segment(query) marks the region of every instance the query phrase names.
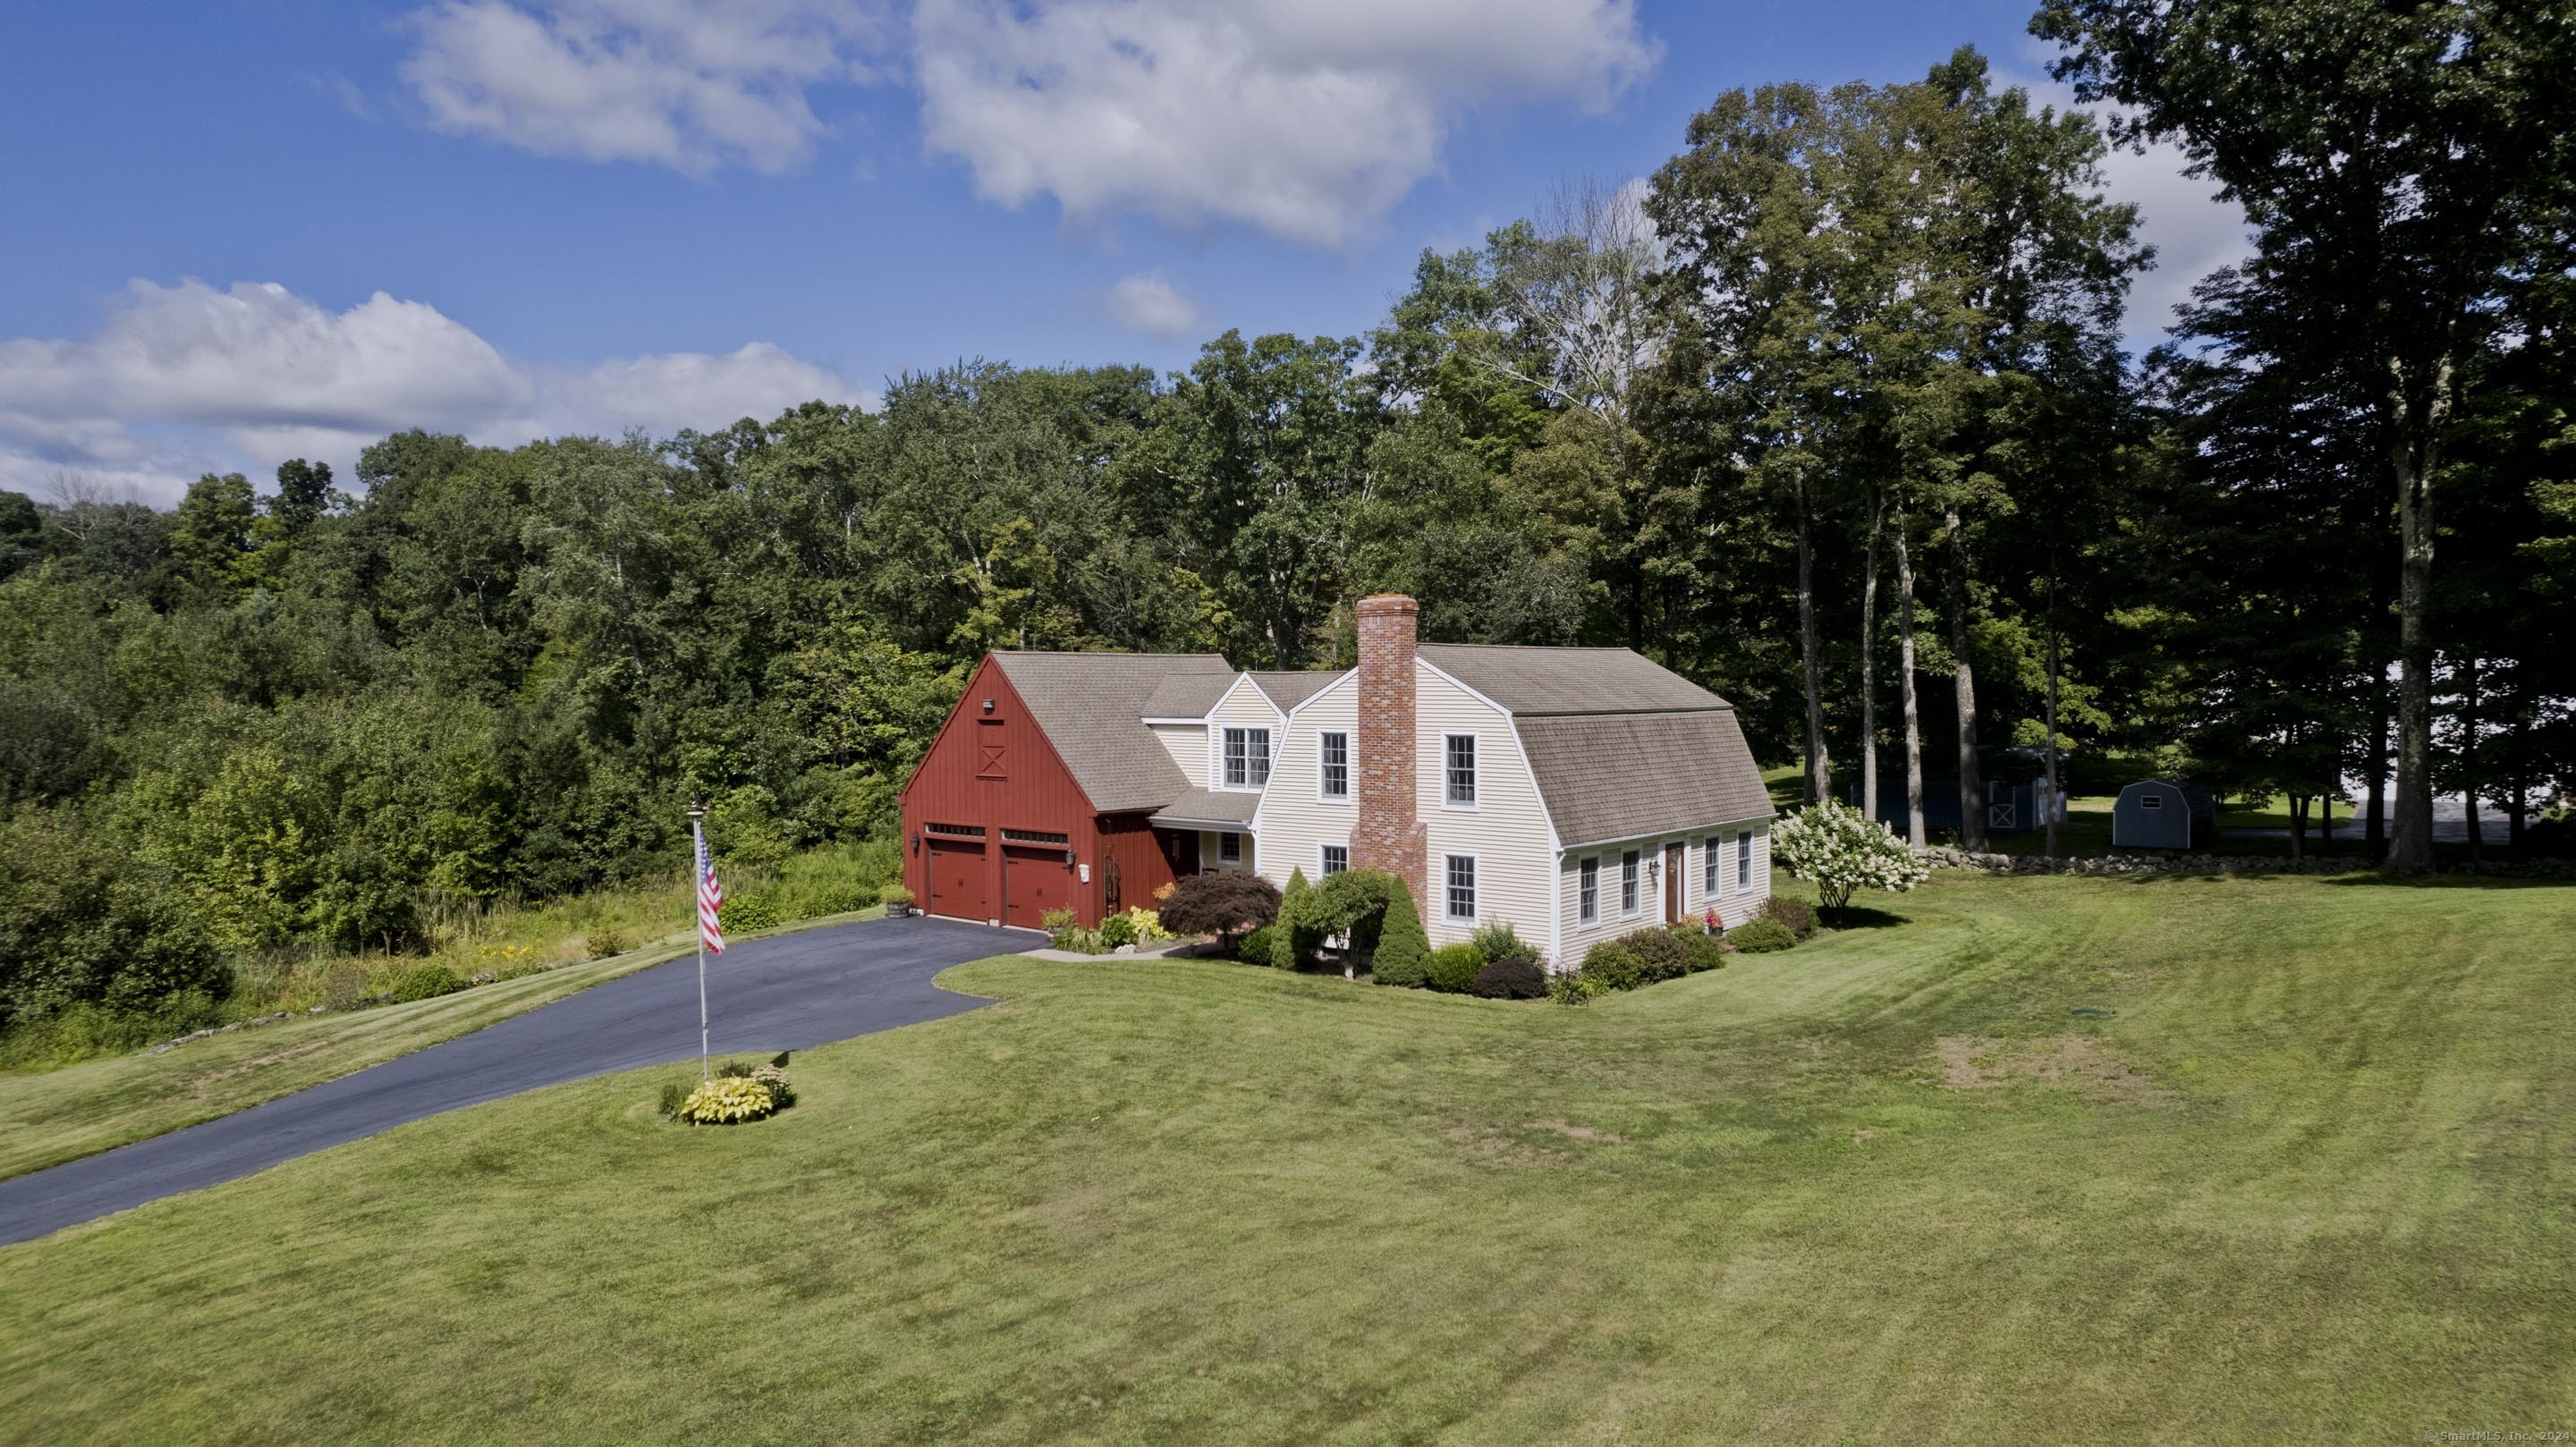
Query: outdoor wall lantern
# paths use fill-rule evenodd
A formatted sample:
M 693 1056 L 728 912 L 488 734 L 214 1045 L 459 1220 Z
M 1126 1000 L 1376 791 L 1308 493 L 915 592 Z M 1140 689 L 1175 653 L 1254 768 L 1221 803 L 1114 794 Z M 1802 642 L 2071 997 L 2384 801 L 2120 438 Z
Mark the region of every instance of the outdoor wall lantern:
M 917 831 L 912 834 L 910 841 L 910 849 L 913 854 L 919 854 L 922 844 L 922 835 Z
M 1064 862 L 1069 869 L 1076 865 L 1076 851 L 1069 847 L 1064 852 Z
M 988 697 L 981 701 L 981 711 L 989 714 L 995 710 L 995 699 Z
M 1659 884 L 1660 878 L 1660 858 L 1650 858 L 1647 862 L 1647 873 L 1649 883 Z

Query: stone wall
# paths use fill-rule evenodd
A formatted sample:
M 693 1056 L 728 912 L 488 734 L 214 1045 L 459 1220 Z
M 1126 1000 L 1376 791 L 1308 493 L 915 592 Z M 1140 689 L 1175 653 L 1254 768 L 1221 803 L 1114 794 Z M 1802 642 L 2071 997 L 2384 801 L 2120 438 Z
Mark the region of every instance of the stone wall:
M 2372 866 L 2355 856 L 2296 859 L 2276 855 L 2241 855 L 2136 853 L 2067 857 L 2052 861 L 2040 856 L 1976 853 L 1937 847 L 1916 851 L 1933 868 L 1970 868 L 1992 873 L 2109 875 L 2190 873 L 2343 874 L 2368 871 Z M 2576 880 L 2576 860 L 2542 859 L 2517 861 L 2472 861 L 2438 865 L 2436 873 L 2489 877 Z

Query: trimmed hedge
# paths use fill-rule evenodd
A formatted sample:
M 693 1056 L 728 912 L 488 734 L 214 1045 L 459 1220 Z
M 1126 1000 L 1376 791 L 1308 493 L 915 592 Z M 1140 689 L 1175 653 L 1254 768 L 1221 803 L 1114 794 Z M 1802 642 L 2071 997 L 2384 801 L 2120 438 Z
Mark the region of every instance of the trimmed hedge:
M 1400 878 L 1391 878 L 1392 885 L 1380 926 L 1372 970 L 1381 975 L 1392 969 L 1398 976 L 1424 982 L 1431 967 L 1431 952 L 1426 931 L 1408 886 Z M 1351 871 L 1333 878 L 1350 878 Z
M 1242 936 L 1236 943 L 1233 957 L 1242 962 L 1254 965 L 1267 966 L 1279 964 L 1278 956 L 1282 949 L 1281 941 L 1286 933 L 1284 926 L 1272 924 L 1259 927 Z
M 1728 940 L 1738 952 L 1763 953 L 1791 949 L 1798 941 L 1789 926 L 1765 914 L 1737 927 L 1729 933 Z
M 1789 931 L 1794 941 L 1802 941 L 1814 936 L 1818 927 L 1818 918 L 1815 911 L 1800 901 L 1773 895 L 1766 898 L 1759 909 L 1758 918 L 1776 922 Z
M 1467 986 L 1467 994 L 1483 998 L 1506 999 L 1539 999 L 1548 995 L 1548 981 L 1533 959 L 1505 958 L 1488 963 Z
M 1423 983 L 1432 990 L 1447 993 L 1464 993 L 1488 962 L 1473 943 L 1459 943 L 1442 947 L 1430 953 Z
M 1622 938 L 1596 944 L 1586 954 L 1580 973 L 1605 989 L 1616 990 L 1632 989 L 1645 982 L 1647 964 Z

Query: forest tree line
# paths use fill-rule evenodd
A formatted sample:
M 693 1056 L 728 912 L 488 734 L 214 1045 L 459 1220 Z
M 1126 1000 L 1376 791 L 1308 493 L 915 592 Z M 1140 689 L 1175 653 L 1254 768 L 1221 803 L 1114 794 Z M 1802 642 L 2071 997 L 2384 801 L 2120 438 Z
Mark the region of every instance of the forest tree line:
M 1934 780 L 2063 767 L 2099 788 L 2110 756 L 2240 793 L 2326 799 L 2361 777 L 2371 846 L 2398 873 L 2427 866 L 2430 791 L 2463 791 L 2509 817 L 2516 847 L 2576 776 L 2570 246 L 2567 34 L 2502 5 L 2152 6 L 2127 0 L 2049 0 L 2033 27 L 2065 46 L 2061 77 L 2120 108 L 2122 130 L 2033 102 L 1965 49 L 1910 85 L 1770 86 L 1720 96 L 1643 187 L 1570 186 L 1475 248 L 1423 254 L 1407 291 L 1364 337 L 1219 336 L 1184 371 L 969 363 L 894 380 L 872 410 L 816 403 L 713 431 L 493 447 L 417 430 L 366 447 L 351 478 L 288 460 L 265 491 L 241 475 L 205 476 L 167 513 L 81 487 L 0 503 L 0 1024 L 223 994 L 228 961 L 265 950 L 417 948 L 454 913 L 668 871 L 685 853 L 687 803 L 705 799 L 722 853 L 757 869 L 808 846 L 891 831 L 895 791 L 987 648 L 1213 650 L 1248 668 L 1348 664 L 1352 599 L 1382 589 L 1415 594 L 1429 639 L 1631 646 L 1732 699 L 1765 758 L 1804 761 L 1809 793 L 1907 798 Z M 2177 140 L 2250 215 L 2253 258 L 2202 280 L 2168 344 L 2138 358 L 2120 340 L 2129 286 L 2153 261 L 2133 210 L 2100 194 L 2107 147 L 2151 135 Z M 2331 10 L 2349 66 L 2292 43 Z M 2211 54 L 2271 55 L 2258 84 Z

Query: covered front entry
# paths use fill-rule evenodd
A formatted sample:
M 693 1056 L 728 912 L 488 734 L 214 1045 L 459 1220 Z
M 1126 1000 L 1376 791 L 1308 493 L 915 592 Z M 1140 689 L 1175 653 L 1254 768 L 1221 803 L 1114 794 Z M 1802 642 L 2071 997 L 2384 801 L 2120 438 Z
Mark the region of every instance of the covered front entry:
M 1043 929 L 1043 916 L 1050 911 L 1075 909 L 1075 868 L 1067 862 L 1068 849 L 1065 844 L 1039 845 L 1005 843 L 1002 850 L 1003 924 L 1034 929 Z
M 985 840 L 978 838 L 945 837 L 934 834 L 925 839 L 929 884 L 926 913 L 984 923 L 995 917 L 987 893 L 988 870 Z

